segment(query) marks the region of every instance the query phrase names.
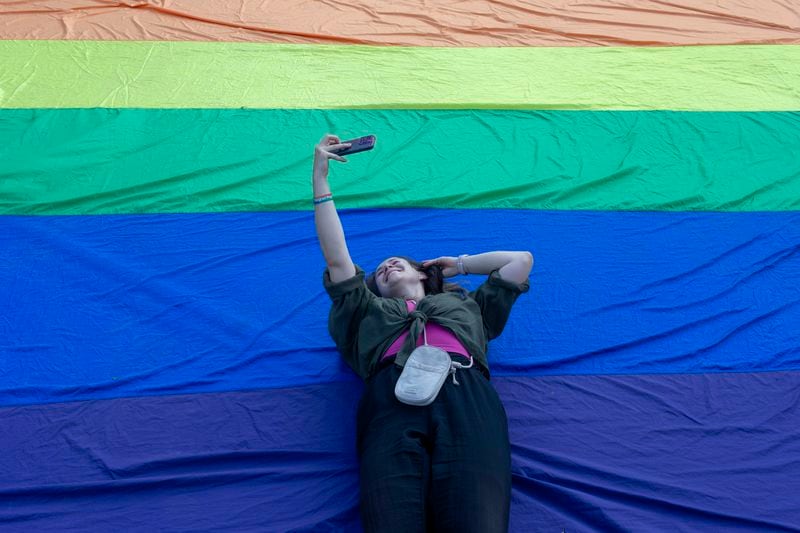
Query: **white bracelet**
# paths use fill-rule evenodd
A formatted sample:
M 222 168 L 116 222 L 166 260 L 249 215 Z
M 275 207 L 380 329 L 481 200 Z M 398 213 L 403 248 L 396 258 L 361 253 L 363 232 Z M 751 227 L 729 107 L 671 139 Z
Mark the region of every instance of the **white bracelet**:
M 467 255 L 469 254 L 463 254 L 459 256 L 458 255 L 457 264 L 457 268 L 460 275 L 464 275 L 468 274 L 465 267 L 464 262 L 464 258 L 469 256 Z

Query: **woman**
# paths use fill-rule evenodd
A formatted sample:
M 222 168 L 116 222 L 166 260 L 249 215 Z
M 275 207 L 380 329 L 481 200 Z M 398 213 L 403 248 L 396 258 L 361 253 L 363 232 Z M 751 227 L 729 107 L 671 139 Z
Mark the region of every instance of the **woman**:
M 316 230 L 327 266 L 322 280 L 332 302 L 328 328 L 343 358 L 367 384 L 358 409 L 357 439 L 360 464 L 362 525 L 366 531 L 410 533 L 419 531 L 492 532 L 507 531 L 510 496 L 510 456 L 506 415 L 495 389 L 490 385 L 486 353 L 488 340 L 501 333 L 517 295 L 528 290 L 527 279 L 534 260 L 529 252 L 494 252 L 458 257 L 445 256 L 418 263 L 402 256 L 386 258 L 369 278 L 351 259 L 327 179 L 330 159 L 347 162 L 334 152 L 347 147 L 336 135 L 325 135 L 315 148 L 313 182 Z M 411 351 L 424 340 L 447 351 L 459 370 L 446 379 L 434 402 L 425 407 L 400 402 L 393 391 Z M 490 275 L 486 282 L 469 294 L 443 279 L 464 273 Z

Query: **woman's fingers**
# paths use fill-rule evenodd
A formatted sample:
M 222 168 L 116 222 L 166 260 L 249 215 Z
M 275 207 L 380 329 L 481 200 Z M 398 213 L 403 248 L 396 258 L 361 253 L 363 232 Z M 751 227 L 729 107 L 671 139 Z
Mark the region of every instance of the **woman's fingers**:
M 351 147 L 351 143 L 341 143 L 339 137 L 330 134 L 323 137 L 322 141 L 317 145 L 317 153 L 324 155 L 325 158 L 332 159 L 342 162 L 348 162 L 345 158 L 335 153 L 336 151 Z
M 455 265 L 455 258 L 446 256 L 436 258 L 423 261 L 423 265 L 426 266 L 429 264 L 437 264 L 443 267 L 451 266 Z
M 325 134 L 322 138 L 317 145 L 317 149 L 326 149 L 332 146 L 337 145 L 341 143 L 341 139 L 337 136 L 332 134 Z
M 317 147 L 322 151 L 331 153 L 340 150 L 348 148 L 351 146 L 351 143 L 344 143 L 335 142 L 326 144 L 322 143 Z
M 426 260 L 422 262 L 424 268 L 427 268 L 432 265 L 436 265 L 440 267 L 442 271 L 442 275 L 446 278 L 452 277 L 458 274 L 457 263 L 457 257 L 443 256 L 433 259 Z
M 326 152 L 329 157 L 338 161 L 343 162 L 348 162 L 345 158 L 334 152 L 342 149 L 348 148 L 352 145 L 349 143 L 336 143 L 328 146 Z
M 322 139 L 320 143 L 321 144 L 334 144 L 339 143 L 341 142 L 339 137 L 333 134 L 325 134 Z

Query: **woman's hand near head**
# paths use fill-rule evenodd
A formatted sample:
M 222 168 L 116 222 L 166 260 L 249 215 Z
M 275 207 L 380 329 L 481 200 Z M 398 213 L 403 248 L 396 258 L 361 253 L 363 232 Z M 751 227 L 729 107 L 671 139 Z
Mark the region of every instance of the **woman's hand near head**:
M 443 256 L 436 258 L 422 261 L 423 267 L 427 268 L 432 265 L 436 265 L 441 268 L 443 277 L 447 278 L 452 277 L 458 274 L 457 263 L 457 258 L 450 256 Z
M 480 254 L 463 256 L 461 265 L 465 273 L 472 274 L 489 274 L 497 269 L 502 278 L 516 283 L 521 283 L 527 279 L 533 265 L 533 257 L 531 253 L 526 251 L 493 251 Z M 459 274 L 458 257 L 444 256 L 434 259 L 423 261 L 423 266 L 438 264 L 442 269 L 444 278 L 451 277 Z

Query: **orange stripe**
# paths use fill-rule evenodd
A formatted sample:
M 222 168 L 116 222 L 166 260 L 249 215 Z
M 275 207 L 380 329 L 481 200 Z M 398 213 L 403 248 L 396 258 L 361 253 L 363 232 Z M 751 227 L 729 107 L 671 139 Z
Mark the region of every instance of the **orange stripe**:
M 662 0 L 602 0 L 577 4 L 572 0 L 550 0 L 545 7 L 534 1 L 474 0 L 455 4 L 450 0 L 427 0 L 423 7 L 418 0 L 396 0 L 378 3 L 360 0 L 338 3 L 310 2 L 299 4 L 296 0 L 277 0 L 267 3 L 242 0 L 175 0 L 166 4 L 157 0 L 20 0 L 0 6 L 0 35 L 1 39 L 216 41 L 361 44 L 423 46 L 577 46 L 627 45 L 642 46 L 711 44 L 800 44 L 800 13 L 781 0 L 768 0 L 747 3 L 730 0 L 689 0 L 670 2 Z

